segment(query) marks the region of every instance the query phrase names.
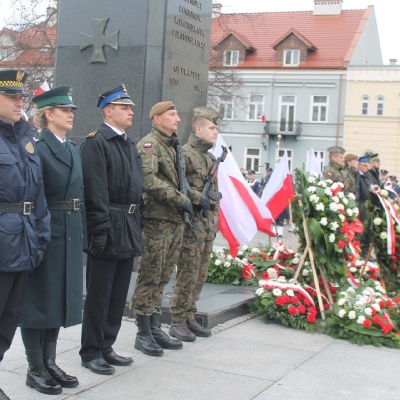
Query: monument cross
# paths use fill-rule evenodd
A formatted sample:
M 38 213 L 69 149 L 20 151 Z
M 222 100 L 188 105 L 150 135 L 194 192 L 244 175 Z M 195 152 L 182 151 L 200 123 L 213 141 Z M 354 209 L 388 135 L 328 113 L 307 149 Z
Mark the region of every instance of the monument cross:
M 106 63 L 106 61 L 102 47 L 106 45 L 118 51 L 118 38 L 119 30 L 107 36 L 105 34 L 106 27 L 109 20 L 109 18 L 105 19 L 93 19 L 93 23 L 95 35 L 94 36 L 90 36 L 82 32 L 81 33 L 81 39 L 80 52 L 88 47 L 93 46 L 94 50 L 91 58 L 89 63 Z

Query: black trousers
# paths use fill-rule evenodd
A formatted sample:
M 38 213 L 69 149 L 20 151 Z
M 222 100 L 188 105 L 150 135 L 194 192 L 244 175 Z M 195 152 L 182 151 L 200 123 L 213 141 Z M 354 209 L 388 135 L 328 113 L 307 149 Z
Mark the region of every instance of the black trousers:
M 24 345 L 25 349 L 29 350 L 33 350 L 37 349 L 41 347 L 46 343 L 56 342 L 58 338 L 59 334 L 60 328 L 35 329 L 33 328 L 21 328 L 21 335 Z
M 20 321 L 20 315 L 22 299 L 24 295 L 27 281 L 28 271 L 22 272 L 0 272 L 0 362 L 3 358 L 4 354 L 10 347 L 17 328 Z
M 120 259 L 108 259 L 100 258 L 88 255 L 87 259 L 86 278 L 86 287 L 87 291 L 83 318 L 80 356 L 84 362 L 88 362 L 105 354 L 109 354 L 112 350 L 112 346 L 115 342 L 120 328 L 132 272 L 134 258 Z

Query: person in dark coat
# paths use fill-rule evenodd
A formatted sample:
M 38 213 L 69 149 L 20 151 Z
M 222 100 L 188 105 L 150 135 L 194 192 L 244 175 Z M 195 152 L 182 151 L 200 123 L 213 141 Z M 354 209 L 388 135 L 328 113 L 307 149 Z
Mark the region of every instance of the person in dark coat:
M 358 159 L 359 162 L 357 175 L 356 180 L 356 200 L 357 206 L 359 210 L 360 215 L 359 217 L 364 226 L 364 230 L 359 239 L 361 248 L 361 257 L 365 258 L 368 252 L 370 245 L 369 232 L 369 228 L 364 224 L 367 219 L 367 211 L 365 205 L 366 201 L 369 200 L 369 192 L 371 183 L 370 176 L 368 172 L 370 168 L 369 163 L 369 158 L 364 156 Z
M 123 84 L 100 96 L 97 106 L 101 108 L 104 122 L 98 129 L 88 134 L 81 147 L 89 244 L 86 274 L 87 293 L 84 310 L 80 356 L 82 360 L 82 365 L 95 373 L 107 375 L 115 373 L 115 369 L 112 365 L 129 366 L 133 361 L 131 357 L 122 357 L 115 353 L 112 347 L 117 337 L 120 328 L 132 272 L 134 257 L 140 256 L 142 252 L 141 229 L 143 225 L 144 205 L 142 195 L 142 163 L 136 147 L 124 131 L 132 124 L 134 105 Z
M 24 86 L 27 74 L 19 70 L 2 70 L 0 74 L 0 362 L 3 358 L 5 352 L 9 349 L 19 322 L 23 299 L 25 294 L 27 278 L 42 261 L 46 246 L 50 239 L 50 215 L 47 208 L 40 166 L 40 160 L 34 138 L 35 129 L 21 118 L 23 104 L 22 99 L 27 96 Z M 10 398 L 0 389 L 0 399 L 5 400 Z
M 79 151 L 74 143 L 66 139 L 66 132 L 73 128 L 74 111 L 77 107 L 73 104 L 69 86 L 62 86 L 47 91 L 32 98 L 37 107 L 34 117 L 34 122 L 41 130 L 37 140 L 38 151 L 40 158 L 46 197 L 51 216 L 51 240 L 47 248 L 41 267 L 28 278 L 27 291 L 24 301 L 21 323 L 21 333 L 29 365 L 27 380 L 27 385 L 45 394 L 58 394 L 62 391 L 61 387 L 75 387 L 79 383 L 76 377 L 68 375 L 55 364 L 57 340 L 60 328 L 80 324 L 82 319 L 83 273 L 84 211 L 82 206 L 83 196 L 83 178 Z

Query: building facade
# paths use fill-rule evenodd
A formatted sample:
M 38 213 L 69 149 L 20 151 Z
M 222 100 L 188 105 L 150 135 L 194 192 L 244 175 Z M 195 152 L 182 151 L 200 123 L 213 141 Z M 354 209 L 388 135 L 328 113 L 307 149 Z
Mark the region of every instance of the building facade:
M 216 96 L 219 109 L 224 118 L 220 131 L 230 147 L 239 166 L 247 169 L 253 169 L 260 175 L 264 174 L 265 162 L 273 167 L 286 149 L 291 170 L 308 166 L 308 150 L 313 149 L 322 166 L 327 162 L 327 148 L 334 145 L 343 146 L 343 129 L 347 84 L 347 68 L 352 65 L 383 65 L 374 10 L 372 6 L 362 10 L 342 10 L 342 1 L 316 1 L 313 11 L 242 14 L 216 14 L 212 27 L 212 51 L 210 65 L 211 82 L 214 74 L 227 71 L 235 76 L 236 88 L 234 92 L 211 90 L 210 94 Z

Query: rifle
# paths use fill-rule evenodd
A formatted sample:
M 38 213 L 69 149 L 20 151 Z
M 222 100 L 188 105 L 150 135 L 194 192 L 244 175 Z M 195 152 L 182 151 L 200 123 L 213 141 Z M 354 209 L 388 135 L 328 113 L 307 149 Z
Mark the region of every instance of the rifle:
M 176 167 L 178 175 L 179 187 L 180 192 L 187 197 L 187 192 L 188 190 L 186 182 L 185 173 L 185 169 L 182 156 L 182 148 L 179 139 L 175 141 L 174 145 L 176 152 Z M 187 228 L 193 232 L 194 230 L 190 221 L 190 216 L 189 212 L 182 210 L 183 216 L 183 220 Z
M 206 178 L 204 187 L 201 194 L 215 201 L 221 200 L 222 196 L 220 192 L 214 192 L 210 190 L 212 184 L 215 182 L 217 175 L 219 164 L 224 161 L 228 153 L 227 147 L 221 145 L 222 149 L 222 154 L 216 160 L 210 170 Z M 197 210 L 194 214 L 191 223 L 192 221 L 193 230 L 195 230 L 199 221 L 204 211 L 202 207 L 198 213 L 198 218 L 196 223 L 194 225 L 193 222 L 197 214 Z

